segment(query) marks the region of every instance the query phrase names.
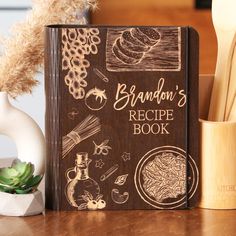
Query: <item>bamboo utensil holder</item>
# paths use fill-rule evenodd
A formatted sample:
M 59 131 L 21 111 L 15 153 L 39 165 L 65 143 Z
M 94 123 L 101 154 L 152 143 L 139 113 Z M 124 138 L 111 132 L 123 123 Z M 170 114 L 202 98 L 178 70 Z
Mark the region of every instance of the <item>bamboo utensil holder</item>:
M 214 122 L 203 120 L 207 118 L 207 112 L 209 109 L 209 104 L 213 81 L 213 77 L 209 76 L 204 76 L 200 78 L 200 127 L 201 149 L 201 175 L 200 179 L 201 189 L 201 195 L 199 207 L 211 209 L 236 209 L 236 122 Z

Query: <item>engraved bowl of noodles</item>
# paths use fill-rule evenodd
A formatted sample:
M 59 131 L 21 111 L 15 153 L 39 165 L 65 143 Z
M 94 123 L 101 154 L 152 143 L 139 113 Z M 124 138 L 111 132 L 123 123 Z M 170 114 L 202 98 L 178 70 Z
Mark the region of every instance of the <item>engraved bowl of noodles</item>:
M 162 146 L 154 149 L 148 152 L 142 157 L 137 165 L 134 178 L 136 189 L 140 197 L 147 203 L 155 208 L 162 209 L 172 209 L 179 208 L 186 204 L 187 198 L 189 199 L 193 196 L 196 191 L 198 184 L 199 179 L 199 175 L 197 167 L 195 162 L 189 154 L 188 165 L 186 165 L 186 155 L 185 151 L 179 148 L 170 146 Z M 190 177 L 191 181 L 187 188 L 187 181 Z M 189 173 L 187 177 L 187 173 Z

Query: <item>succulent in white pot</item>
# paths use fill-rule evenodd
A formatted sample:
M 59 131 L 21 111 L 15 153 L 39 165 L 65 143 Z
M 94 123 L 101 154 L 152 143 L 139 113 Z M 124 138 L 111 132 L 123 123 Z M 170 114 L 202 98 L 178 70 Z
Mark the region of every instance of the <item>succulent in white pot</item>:
M 44 205 L 42 193 L 36 189 L 40 183 L 42 179 L 43 175 L 34 175 L 34 165 L 30 163 L 22 162 L 16 158 L 12 163 L 11 167 L 0 168 L 0 215 L 17 216 L 25 216 L 39 214 L 44 210 Z

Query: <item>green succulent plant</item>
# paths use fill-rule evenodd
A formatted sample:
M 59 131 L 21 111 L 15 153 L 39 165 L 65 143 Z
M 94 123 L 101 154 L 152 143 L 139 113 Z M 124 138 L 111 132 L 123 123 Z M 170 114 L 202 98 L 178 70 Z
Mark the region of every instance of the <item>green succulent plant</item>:
M 37 188 L 42 179 L 43 176 L 38 175 L 36 176 L 33 175 L 34 171 L 34 165 L 30 163 L 22 162 L 17 159 L 12 162 L 12 163 L 11 167 L 0 168 L 0 191 L 15 194 L 13 193 L 20 194 L 24 194 L 31 193 L 37 190 Z

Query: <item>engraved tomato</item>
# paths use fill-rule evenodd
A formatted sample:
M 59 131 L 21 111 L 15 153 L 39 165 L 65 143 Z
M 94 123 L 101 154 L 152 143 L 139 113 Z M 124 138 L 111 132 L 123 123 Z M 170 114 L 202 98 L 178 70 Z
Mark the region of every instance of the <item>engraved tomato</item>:
M 107 101 L 107 97 L 105 91 L 106 90 L 101 90 L 95 87 L 94 89 L 89 90 L 85 97 L 85 103 L 87 107 L 91 110 L 96 111 L 100 110 L 106 105 Z

